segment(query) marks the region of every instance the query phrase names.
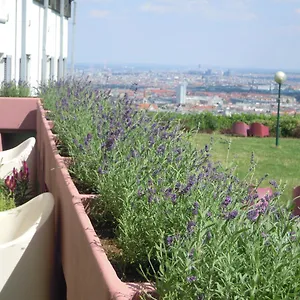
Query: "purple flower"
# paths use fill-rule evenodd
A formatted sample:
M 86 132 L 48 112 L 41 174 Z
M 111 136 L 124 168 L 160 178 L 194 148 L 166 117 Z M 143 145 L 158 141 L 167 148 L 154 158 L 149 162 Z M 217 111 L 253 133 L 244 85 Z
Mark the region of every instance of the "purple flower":
M 90 133 L 88 133 L 86 138 L 87 138 L 88 141 L 91 141 L 92 139 L 92 134 Z
M 256 209 L 252 209 L 254 210 L 250 210 L 247 214 L 247 218 L 251 221 L 256 221 L 259 216 L 259 211 Z
M 270 180 L 269 182 L 274 188 L 278 188 L 278 185 L 276 181 L 274 180 Z
M 132 149 L 130 151 L 130 156 L 134 158 L 137 157 L 138 154 L 136 150 Z
M 268 237 L 268 236 L 269 235 L 264 232 L 262 232 L 261 235 L 264 239 Z
M 208 211 L 206 214 L 206 215 L 209 219 L 212 215 L 212 213 Z
M 176 204 L 176 198 L 177 198 L 176 194 L 172 193 L 170 196 L 170 198 L 173 204 Z
M 143 195 L 143 191 L 139 189 L 137 193 L 138 197 L 144 196 Z
M 195 252 L 195 248 L 192 248 L 188 255 L 189 258 L 193 258 Z
M 227 220 L 231 220 L 235 218 L 236 218 L 237 214 L 238 216 L 238 211 L 236 210 L 234 210 L 230 212 L 225 215 L 225 217 Z
M 102 168 L 100 166 L 98 169 L 98 173 L 100 174 L 104 174 L 104 172 Z
M 152 195 L 149 195 L 148 198 L 148 203 L 152 203 L 153 201 L 154 200 Z
M 173 244 L 174 240 L 173 236 L 168 236 L 166 240 L 167 240 L 167 245 L 170 246 Z
M 282 194 L 278 191 L 276 191 L 273 195 L 274 198 Z
M 194 231 L 194 227 L 196 226 L 196 222 L 191 220 L 192 221 L 189 221 L 187 226 L 187 230 L 189 233 L 193 233 Z
M 165 150 L 165 145 L 162 144 L 158 146 L 157 151 L 158 154 L 164 154 Z
M 291 240 L 294 241 L 296 240 L 296 232 L 293 231 L 289 233 L 290 237 Z
M 222 206 L 225 207 L 227 207 L 231 202 L 231 197 L 230 196 L 226 196 L 225 200 L 222 202 Z
M 264 200 L 266 199 L 262 199 L 256 204 L 256 208 L 259 213 L 264 213 L 266 210 L 269 204 L 268 201 Z
M 178 191 L 181 187 L 181 183 L 177 182 L 175 185 L 175 190 Z
M 200 203 L 196 202 L 193 204 L 193 208 L 192 213 L 193 215 L 197 215 L 198 214 L 199 204 Z
M 191 283 L 197 280 L 196 276 L 188 276 L 187 279 L 188 282 Z

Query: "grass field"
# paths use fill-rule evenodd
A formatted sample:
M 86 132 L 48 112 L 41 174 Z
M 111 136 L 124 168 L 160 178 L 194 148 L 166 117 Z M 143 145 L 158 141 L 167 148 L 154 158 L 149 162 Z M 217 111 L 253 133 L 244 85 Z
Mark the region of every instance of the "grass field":
M 252 150 L 254 153 L 254 158 L 257 163 L 254 178 L 258 180 L 267 173 L 269 174 L 268 178 L 260 185 L 264 187 L 270 186 L 269 181 L 273 179 L 287 185 L 282 196 L 282 201 L 287 201 L 292 199 L 292 188 L 300 184 L 300 139 L 296 139 L 280 138 L 278 148 L 275 147 L 275 138 L 233 137 L 234 136 L 215 134 L 196 134 L 192 136 L 192 142 L 200 149 L 210 142 L 211 137 L 213 137 L 213 148 L 211 153 L 214 161 L 221 161 L 223 166 L 228 166 L 237 165 L 236 173 L 239 178 L 244 178 L 248 172 Z M 228 143 L 231 139 L 229 155 L 227 160 L 228 148 Z

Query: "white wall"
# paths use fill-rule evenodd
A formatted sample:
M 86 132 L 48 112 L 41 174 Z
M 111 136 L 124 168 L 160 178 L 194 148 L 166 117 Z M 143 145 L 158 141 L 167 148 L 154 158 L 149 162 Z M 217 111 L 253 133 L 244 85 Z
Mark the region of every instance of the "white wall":
M 22 26 L 25 26 L 26 32 L 27 80 L 35 88 L 42 80 L 43 66 L 43 45 L 44 23 L 44 6 L 32 0 L 25 0 L 27 8 L 26 9 L 27 14 L 26 19 L 26 24 L 22 19 L 22 6 L 23 0 L 0 0 L 0 79 L 1 83 L 5 78 L 4 66 L 5 58 L 11 56 L 11 79 L 17 81 L 21 79 L 20 66 L 20 60 L 22 56 Z M 58 68 L 57 68 L 60 55 L 60 17 L 59 13 L 49 8 L 48 11 L 46 37 L 47 70 L 46 68 L 47 80 L 52 75 L 56 80 Z M 68 19 L 64 17 L 63 38 L 63 58 L 67 61 L 68 45 Z M 8 21 L 3 24 L 1 20 L 8 15 Z M 51 65 L 53 70 L 50 71 Z

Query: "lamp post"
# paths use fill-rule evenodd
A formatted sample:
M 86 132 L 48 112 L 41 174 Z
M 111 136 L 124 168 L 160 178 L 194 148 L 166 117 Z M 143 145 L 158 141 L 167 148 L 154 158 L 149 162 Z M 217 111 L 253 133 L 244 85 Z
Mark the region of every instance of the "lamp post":
M 277 71 L 279 72 L 276 72 L 274 79 L 277 84 L 278 82 L 278 98 L 277 102 L 278 102 L 277 114 L 277 118 L 276 135 L 276 148 L 279 144 L 279 128 L 280 110 L 280 103 L 281 89 L 281 85 L 286 81 L 287 77 L 285 73 L 281 71 Z

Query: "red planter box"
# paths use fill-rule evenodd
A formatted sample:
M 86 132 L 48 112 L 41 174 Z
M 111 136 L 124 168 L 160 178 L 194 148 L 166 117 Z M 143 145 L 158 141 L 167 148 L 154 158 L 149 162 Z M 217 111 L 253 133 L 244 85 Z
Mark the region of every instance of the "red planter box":
M 265 137 L 269 136 L 269 127 L 266 126 L 260 123 L 252 123 L 248 132 L 250 136 Z

